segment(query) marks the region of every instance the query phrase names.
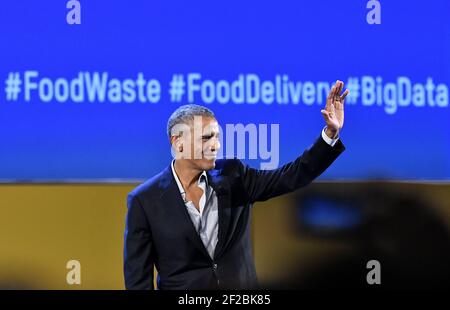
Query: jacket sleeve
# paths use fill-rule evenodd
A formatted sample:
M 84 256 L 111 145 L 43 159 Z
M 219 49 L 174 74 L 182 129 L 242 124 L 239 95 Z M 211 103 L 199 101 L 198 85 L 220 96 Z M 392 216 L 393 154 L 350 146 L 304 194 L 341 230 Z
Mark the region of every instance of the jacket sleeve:
M 263 201 L 290 192 L 307 185 L 324 172 L 331 164 L 345 149 L 345 148 L 340 138 L 335 145 L 331 146 L 324 141 L 322 137 L 319 137 L 312 146 L 305 150 L 302 155 L 293 161 L 286 164 L 279 168 L 271 170 L 260 170 L 252 168 L 239 161 L 239 167 L 244 189 L 247 195 L 248 202 Z
M 145 215 L 142 205 L 137 196 L 130 194 L 127 201 L 128 206 L 128 210 L 126 218 L 126 223 L 124 241 L 124 268 L 125 288 L 131 290 L 153 290 L 153 280 L 154 258 L 152 239 L 150 227 Z

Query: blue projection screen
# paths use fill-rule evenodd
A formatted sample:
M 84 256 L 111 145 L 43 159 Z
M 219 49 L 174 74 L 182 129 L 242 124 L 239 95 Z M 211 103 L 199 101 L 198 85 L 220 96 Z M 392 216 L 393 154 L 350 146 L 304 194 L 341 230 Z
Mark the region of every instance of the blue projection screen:
M 380 1 L 380 24 L 368 24 L 368 1 L 169 1 L 79 1 L 79 24 L 71 24 L 73 1 L 33 1 L 3 0 L 0 5 L 0 136 L 0 181 L 135 180 L 151 177 L 170 163 L 171 155 L 166 130 L 167 119 L 178 106 L 189 103 L 203 104 L 214 111 L 222 128 L 232 124 L 253 125 L 259 135 L 265 128 L 269 134 L 267 141 L 258 140 L 267 149 L 256 154 L 232 154 L 223 142 L 223 156 L 234 155 L 257 167 L 268 162 L 277 167 L 294 159 L 319 136 L 324 124 L 321 113 L 327 92 L 333 82 L 340 78 L 351 91 L 345 106 L 345 124 L 340 136 L 347 150 L 320 178 L 325 180 L 385 178 L 407 180 L 450 180 L 450 113 L 448 88 L 450 84 L 450 0 L 418 1 Z

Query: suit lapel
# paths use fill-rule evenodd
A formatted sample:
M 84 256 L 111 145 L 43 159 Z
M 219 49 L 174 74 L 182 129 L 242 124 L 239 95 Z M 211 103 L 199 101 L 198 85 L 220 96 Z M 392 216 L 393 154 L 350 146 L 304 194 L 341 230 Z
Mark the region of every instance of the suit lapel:
M 209 181 L 217 196 L 218 202 L 218 241 L 214 253 L 214 258 L 215 260 L 221 255 L 227 244 L 229 240 L 228 231 L 231 218 L 230 187 L 227 178 L 221 175 L 221 170 L 211 170 L 207 172 Z
M 162 192 L 160 196 L 161 201 L 165 208 L 168 208 L 174 217 L 179 218 L 176 222 L 180 227 L 182 231 L 188 231 L 187 237 L 202 253 L 208 257 L 210 257 L 199 236 L 190 217 L 187 209 L 182 198 L 175 180 L 172 173 L 171 166 L 170 166 L 164 170 L 160 185 Z

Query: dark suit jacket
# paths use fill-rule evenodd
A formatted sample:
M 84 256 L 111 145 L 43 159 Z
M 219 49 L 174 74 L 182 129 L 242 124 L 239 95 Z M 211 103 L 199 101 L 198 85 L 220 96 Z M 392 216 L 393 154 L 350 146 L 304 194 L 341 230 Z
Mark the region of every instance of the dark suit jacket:
M 209 183 L 217 193 L 219 217 L 218 240 L 213 260 L 211 259 L 195 229 L 183 201 L 172 173 L 170 165 L 163 171 L 136 188 L 128 195 L 128 210 L 126 222 L 124 254 L 124 267 L 125 285 L 127 289 L 153 289 L 153 265 L 157 268 L 160 278 L 159 289 L 226 289 L 233 288 L 248 289 L 257 288 L 258 284 L 252 252 L 250 232 L 251 207 L 253 203 L 291 192 L 308 184 L 325 170 L 345 149 L 340 139 L 332 148 L 320 136 L 315 143 L 294 161 L 274 170 L 258 170 L 245 165 L 238 159 L 217 160 L 215 169 L 207 171 Z

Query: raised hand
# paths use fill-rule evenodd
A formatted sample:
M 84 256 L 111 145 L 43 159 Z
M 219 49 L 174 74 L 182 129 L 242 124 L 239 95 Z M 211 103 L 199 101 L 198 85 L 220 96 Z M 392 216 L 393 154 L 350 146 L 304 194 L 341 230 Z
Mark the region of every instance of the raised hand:
M 327 126 L 326 133 L 330 138 L 335 138 L 339 132 L 342 128 L 344 123 L 344 105 L 345 97 L 349 94 L 349 90 L 347 88 L 342 95 L 340 95 L 343 89 L 344 85 L 343 81 L 337 80 L 335 84 L 332 87 L 327 97 L 325 109 L 322 109 L 321 112 L 325 120 Z

